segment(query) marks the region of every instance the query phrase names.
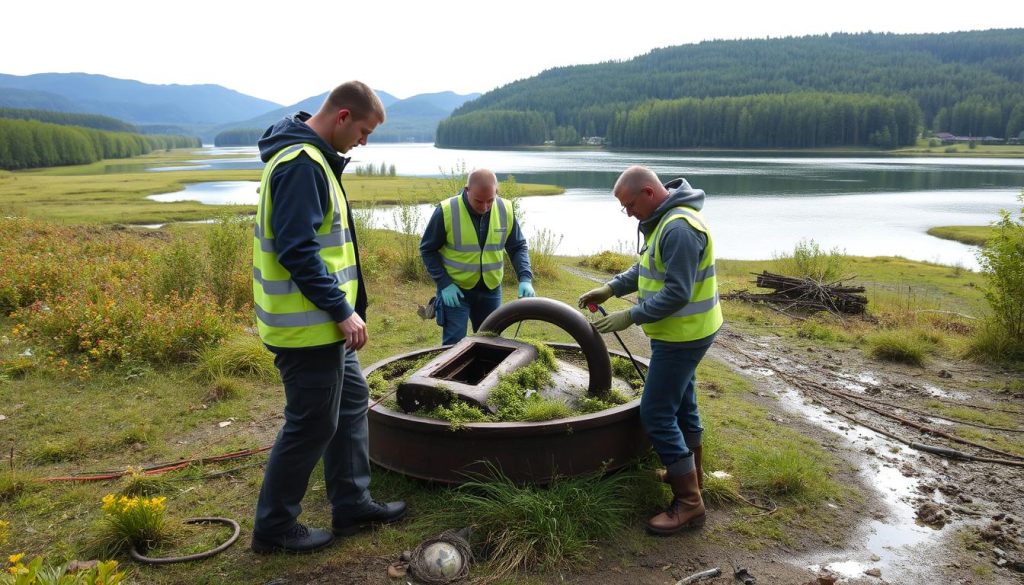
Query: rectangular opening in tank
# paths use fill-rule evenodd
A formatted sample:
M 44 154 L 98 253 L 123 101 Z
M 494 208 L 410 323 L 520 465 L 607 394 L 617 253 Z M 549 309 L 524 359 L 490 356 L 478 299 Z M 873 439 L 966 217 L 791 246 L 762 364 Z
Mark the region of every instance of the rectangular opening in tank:
M 428 377 L 457 382 L 469 385 L 476 385 L 485 378 L 509 356 L 516 350 L 512 348 L 478 342 L 472 344 L 468 348 L 440 367 Z

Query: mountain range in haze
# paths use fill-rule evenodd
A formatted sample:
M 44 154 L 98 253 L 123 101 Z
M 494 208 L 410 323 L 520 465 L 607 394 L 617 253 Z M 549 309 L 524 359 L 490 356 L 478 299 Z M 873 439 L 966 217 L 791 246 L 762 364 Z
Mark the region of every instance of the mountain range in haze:
M 101 114 L 129 122 L 143 130 L 198 135 L 207 143 L 220 131 L 238 128 L 265 128 L 281 117 L 301 110 L 315 112 L 326 96 L 326 92 L 287 106 L 251 96 L 214 84 L 190 85 L 160 85 L 84 73 L 42 73 L 23 76 L 0 74 L 0 107 Z M 376 141 L 432 141 L 437 124 L 456 108 L 481 94 L 462 95 L 451 92 L 420 94 L 402 100 L 384 91 L 376 90 L 387 110 L 388 121 L 375 132 Z

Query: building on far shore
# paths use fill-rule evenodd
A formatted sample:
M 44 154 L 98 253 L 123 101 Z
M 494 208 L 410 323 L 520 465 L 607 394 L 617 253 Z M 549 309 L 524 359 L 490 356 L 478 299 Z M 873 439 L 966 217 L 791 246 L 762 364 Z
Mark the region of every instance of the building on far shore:
M 972 142 L 984 144 L 1005 144 L 1009 142 L 1004 139 L 991 136 L 978 137 L 974 136 L 957 136 L 948 132 L 937 132 L 933 134 L 933 138 L 940 140 L 943 144 L 968 143 Z

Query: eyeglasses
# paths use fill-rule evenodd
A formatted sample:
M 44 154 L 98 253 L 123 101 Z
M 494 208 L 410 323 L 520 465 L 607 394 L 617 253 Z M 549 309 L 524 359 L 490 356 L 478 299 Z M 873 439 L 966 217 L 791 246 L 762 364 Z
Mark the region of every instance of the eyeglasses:
M 641 193 L 636 195 L 628 204 L 620 206 L 620 212 L 623 214 L 628 215 L 629 213 L 634 207 L 638 199 L 643 193 Z

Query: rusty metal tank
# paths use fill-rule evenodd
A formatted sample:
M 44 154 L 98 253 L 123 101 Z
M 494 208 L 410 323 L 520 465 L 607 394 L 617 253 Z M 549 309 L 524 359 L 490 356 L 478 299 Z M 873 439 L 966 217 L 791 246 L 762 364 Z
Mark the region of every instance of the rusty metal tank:
M 639 398 L 624 404 L 594 413 L 538 422 L 492 422 L 466 423 L 455 430 L 445 421 L 414 415 L 377 404 L 368 413 L 370 458 L 377 465 L 415 478 L 457 485 L 494 467 L 515 482 L 544 484 L 556 477 L 568 477 L 621 468 L 650 448 L 639 419 Z M 481 325 L 481 332 L 498 336 L 512 325 L 529 320 L 544 321 L 560 327 L 573 337 L 575 344 L 548 343 L 554 349 L 578 352 L 586 360 L 589 373 L 589 394 L 598 395 L 608 391 L 612 382 L 610 355 L 627 356 L 608 349 L 600 335 L 580 313 L 568 305 L 551 299 L 529 298 L 504 304 Z M 432 360 L 428 372 L 449 372 L 454 367 L 477 368 L 464 380 L 481 380 L 502 367 L 502 360 L 495 357 L 514 353 L 488 350 L 480 353 L 487 356 L 489 371 L 478 364 L 465 364 L 466 359 Z M 433 347 L 391 357 L 371 365 L 363 371 L 367 376 L 396 362 L 443 352 L 451 347 Z M 505 345 L 492 336 L 480 341 L 494 345 Z M 636 358 L 644 368 L 648 365 L 646 360 Z

